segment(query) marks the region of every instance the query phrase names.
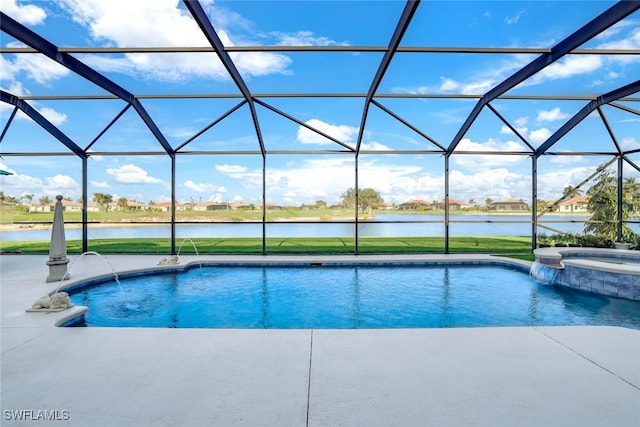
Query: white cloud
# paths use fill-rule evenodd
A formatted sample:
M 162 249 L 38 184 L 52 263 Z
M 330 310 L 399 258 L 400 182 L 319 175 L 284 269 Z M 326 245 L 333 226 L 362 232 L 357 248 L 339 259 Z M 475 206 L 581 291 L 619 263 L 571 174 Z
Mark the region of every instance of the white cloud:
M 513 132 L 507 125 L 503 125 L 502 127 L 501 125 L 500 132 L 502 134 L 513 134 Z
M 122 13 L 122 1 L 80 0 L 64 0 L 64 5 L 75 21 L 88 28 L 92 37 L 96 40 L 111 46 L 209 46 L 209 42 L 188 12 L 180 8 L 176 0 L 138 0 L 127 3 L 127 13 Z M 83 56 L 83 60 L 103 71 L 117 71 L 138 75 L 146 78 L 173 81 L 203 77 L 218 79 L 228 79 L 228 74 L 215 53 L 206 53 L 176 54 L 172 53 L 156 54 L 137 53 L 125 55 L 124 58 L 99 59 L 95 56 Z M 285 73 L 292 60 L 285 55 L 278 53 L 253 52 L 255 53 L 236 53 L 230 54 L 240 72 L 247 77 L 271 74 Z M 225 46 L 234 46 L 232 39 L 226 28 L 218 28 L 218 35 Z M 223 8 L 216 8 L 216 14 L 229 13 Z M 225 23 L 230 22 L 221 18 Z
M 67 69 L 41 54 L 30 54 L 26 55 L 15 55 L 15 60 L 9 60 L 4 57 L 0 57 L 0 87 L 9 93 L 18 96 L 23 96 L 31 94 L 24 85 L 21 79 L 25 80 L 29 79 L 46 86 L 52 82 L 62 78 L 70 73 Z M 48 107 L 38 107 L 38 103 L 33 101 L 29 103 L 52 123 L 57 126 L 65 122 L 67 118 L 66 114 L 57 111 Z M 0 103 L 0 111 L 9 111 L 12 107 L 4 103 Z M 29 117 L 21 112 L 15 118 L 22 120 L 31 120 Z M 21 44 L 13 43 L 9 43 L 9 46 L 24 46 Z
M 221 186 L 217 186 L 212 184 L 206 183 L 195 183 L 191 180 L 187 180 L 184 184 L 185 187 L 193 191 L 201 193 L 206 192 L 213 192 L 211 193 L 220 192 L 226 192 L 225 187 Z
M 56 126 L 60 126 L 62 124 L 66 121 L 68 117 L 66 114 L 58 112 L 57 111 L 47 107 L 41 107 L 36 109 L 49 121 Z
M 459 166 L 475 170 L 484 170 L 499 166 L 513 165 L 523 161 L 526 157 L 519 155 L 463 155 L 465 154 L 455 155 L 456 152 L 464 151 L 485 152 L 511 152 L 515 151 L 519 152 L 523 151 L 523 147 L 518 142 L 512 141 L 501 142 L 500 140 L 490 139 L 483 143 L 474 142 L 467 138 L 463 138 L 457 146 L 452 158 L 454 163 Z
M 117 168 L 110 168 L 105 171 L 115 182 L 126 184 L 158 184 L 162 183 L 162 180 L 149 176 L 145 170 L 132 164 L 128 164 Z
M 54 176 L 46 178 L 45 182 L 45 186 L 53 191 L 57 191 L 64 192 L 64 190 L 77 190 L 79 187 L 78 183 L 72 178 L 66 175 L 58 174 Z
M 555 164 L 564 165 L 582 162 L 584 160 L 584 156 L 576 155 L 570 155 L 564 156 L 549 156 L 548 159 L 549 162 Z M 569 153 L 569 150 L 560 150 L 560 152 L 565 152 Z
M 520 135 L 526 135 L 528 131 L 526 125 L 528 121 L 528 117 L 519 117 L 513 121 L 512 125 Z M 504 125 L 500 128 L 500 133 L 505 134 L 514 134 L 512 130 L 508 126 Z
M 1 188 L 5 195 L 24 194 L 34 194 L 37 198 L 43 193 L 43 182 L 40 178 L 18 173 L 9 169 L 5 169 L 14 173 L 14 175 L 8 176 L 3 176 L 0 181 L 1 185 Z
M 322 36 L 318 36 L 314 33 L 310 31 L 299 31 L 294 33 L 271 32 L 267 34 L 276 39 L 275 45 L 292 46 L 345 46 L 350 45 L 346 42 L 337 42 L 327 37 Z
M 236 175 L 245 173 L 248 170 L 247 167 L 239 165 L 217 164 L 215 165 L 214 166 L 215 170 L 221 173 L 227 174 L 230 175 Z
M 538 178 L 538 189 L 539 197 L 544 200 L 557 200 L 562 194 L 562 190 L 568 185 L 577 185 L 595 171 L 596 166 L 586 167 L 587 166 L 574 167 L 572 168 L 564 166 L 555 170 L 543 173 L 539 173 Z
M 451 92 L 455 91 L 460 87 L 459 83 L 458 83 L 453 80 L 449 78 L 447 78 L 441 77 L 441 81 L 440 90 L 443 92 Z
M 46 196 L 52 199 L 58 194 L 62 194 L 65 198 L 70 197 L 76 200 L 81 194 L 81 186 L 72 178 L 66 175 L 60 174 L 43 178 L 22 174 L 18 170 L 14 170 L 8 167 L 4 164 L 0 163 L 0 168 L 11 172 L 15 175 L 5 176 L 2 177 L 0 189 L 7 195 L 14 196 L 28 194 L 33 194 L 35 203 L 41 196 Z
M 108 188 L 111 186 L 105 181 L 96 181 L 92 180 L 91 183 L 92 186 L 96 188 Z
M 520 117 L 515 120 L 514 123 L 516 127 L 522 127 L 526 126 L 528 121 L 528 117 L 524 116 L 525 117 Z
M 639 149 L 640 147 L 640 140 L 632 136 L 630 137 L 623 137 L 620 142 L 620 145 L 622 149 L 627 150 Z
M 472 67 L 474 71 L 467 76 L 456 79 L 451 77 L 445 76 L 440 76 L 440 84 L 432 86 L 425 85 L 416 88 L 402 87 L 396 87 L 392 88 L 392 92 L 421 94 L 432 93 L 479 94 L 486 93 L 494 87 L 500 82 L 530 61 L 532 57 L 529 55 L 510 55 L 508 60 L 504 60 L 500 62 L 493 61 L 484 68 L 477 66 Z
M 15 68 L 14 75 L 19 71 L 25 72 L 28 77 L 40 84 L 47 85 L 52 82 L 60 79 L 70 74 L 69 70 L 58 63 L 41 54 L 22 54 L 20 55 L 16 55 L 16 58 L 11 65 Z
M 226 201 L 225 195 L 221 192 L 217 192 L 217 193 L 212 194 L 208 197 L 207 201 L 219 203 Z
M 518 199 L 522 198 L 526 200 L 530 198 L 531 188 L 531 181 L 530 176 L 525 173 L 520 173 L 512 172 L 505 168 L 490 168 L 492 169 L 479 170 L 471 174 L 466 174 L 462 171 L 453 169 L 450 173 L 450 185 L 451 197 L 463 201 L 474 199 L 477 203 L 482 204 L 487 197 L 496 200 Z
M 636 26 L 630 32 L 627 37 L 602 43 L 597 48 L 606 49 L 636 50 L 640 49 L 640 27 L 638 27 L 636 22 Z M 606 56 L 607 61 L 614 63 L 620 63 L 624 64 L 639 61 L 638 55 L 634 54 L 628 55 L 616 55 Z
M 536 84 L 545 81 L 569 78 L 578 75 L 587 74 L 599 69 L 603 66 L 603 61 L 601 56 L 595 55 L 581 55 L 579 56 L 567 56 L 545 68 L 532 77 L 529 81 L 525 82 L 526 85 Z
M 25 5 L 19 4 L 14 0 L 0 0 L 0 9 L 5 13 L 21 23 L 27 25 L 39 25 L 43 24 L 47 16 L 45 10 L 33 4 Z
M 561 111 L 559 107 L 556 107 L 548 111 L 544 110 L 539 111 L 535 121 L 541 122 L 546 121 L 554 121 L 563 120 L 569 117 L 569 114 Z
M 594 40 L 602 43 L 606 40 L 610 39 L 618 35 L 624 31 L 630 28 L 637 28 L 638 22 L 634 20 L 630 19 L 625 19 L 618 22 L 603 32 L 596 36 Z
M 7 60 L 4 56 L 0 56 L 0 81 L 15 81 L 15 75 L 17 72 L 17 68 L 13 66 L 13 62 Z M 17 94 L 23 94 L 21 92 Z M 10 91 L 12 93 L 16 93 L 11 91 Z
M 540 144 L 546 141 L 552 134 L 552 132 L 547 128 L 541 128 L 534 130 L 529 133 L 529 140 L 536 144 Z
M 505 134 L 509 134 L 513 135 L 515 133 L 508 126 L 504 125 L 500 128 L 500 133 Z M 521 135 L 526 135 L 527 131 L 528 133 L 528 128 L 526 127 L 515 127 L 516 131 Z
M 388 151 L 392 149 L 381 143 L 375 141 L 371 141 L 366 143 L 363 142 L 361 145 L 361 150 L 378 151 Z
M 513 25 L 517 23 L 524 14 L 526 10 L 520 10 L 514 15 L 505 17 L 505 23 L 509 25 Z
M 352 139 L 356 137 L 358 133 L 358 128 L 356 127 L 345 125 L 333 125 L 317 119 L 311 119 L 305 122 L 309 126 L 330 136 L 344 143 L 352 142 Z M 297 140 L 304 144 L 317 144 L 322 145 L 333 144 L 334 142 L 315 132 L 314 132 L 303 126 L 299 126 L 297 134 Z

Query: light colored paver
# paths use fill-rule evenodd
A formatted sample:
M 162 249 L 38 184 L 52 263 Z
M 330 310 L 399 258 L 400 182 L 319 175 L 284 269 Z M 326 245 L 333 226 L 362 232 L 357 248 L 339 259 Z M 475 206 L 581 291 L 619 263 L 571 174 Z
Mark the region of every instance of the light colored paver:
M 640 426 L 640 330 L 605 327 L 564 327 L 366 330 L 237 330 L 126 328 L 57 328 L 52 325 L 65 314 L 24 313 L 33 301 L 58 285 L 46 283 L 46 256 L 0 256 L 1 336 L 1 426 L 55 425 L 101 427 L 126 426 L 450 426 Z M 108 256 L 116 271 L 151 268 L 162 258 L 158 256 Z M 16 421 L 11 414 L 21 410 L 69 411 L 67 421 Z M 110 272 L 102 260 L 84 258 L 70 269 L 74 280 Z M 265 257 L 235 257 L 246 262 L 263 262 Z M 229 260 L 233 257 L 206 257 Z
M 314 331 L 310 409 L 310 426 L 366 426 L 373 425 L 396 426 L 598 426 L 606 425 L 631 426 L 640 423 L 640 390 L 547 337 L 534 328 L 480 328 L 476 329 L 443 329 L 367 331 Z M 628 335 L 627 330 L 614 328 L 561 328 L 569 336 L 572 331 L 585 329 L 596 334 L 584 333 L 586 339 L 608 334 L 611 353 L 629 349 L 625 339 L 639 340 L 638 331 Z M 628 362 L 636 363 L 640 352 L 626 355 Z
M 70 419 L 63 425 L 76 426 L 228 426 L 245 425 L 300 426 L 305 424 L 307 399 L 310 331 L 235 331 L 157 329 L 55 328 L 48 333 L 2 354 L 2 409 L 68 410 Z

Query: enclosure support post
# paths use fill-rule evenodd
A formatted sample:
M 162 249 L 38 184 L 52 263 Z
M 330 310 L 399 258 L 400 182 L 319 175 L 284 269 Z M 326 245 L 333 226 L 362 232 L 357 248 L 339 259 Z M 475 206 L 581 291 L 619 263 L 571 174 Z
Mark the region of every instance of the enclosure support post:
M 623 163 L 623 159 L 620 155 L 617 160 L 617 240 L 615 241 L 622 242 L 623 240 L 623 192 Z
M 537 181 L 538 177 L 537 170 L 537 158 L 534 154 L 532 157 L 532 215 L 532 251 L 536 249 L 537 245 L 537 228 L 538 224 L 537 207 L 537 199 L 538 201 L 537 192 L 538 194 Z
M 450 155 L 448 152 L 445 156 L 444 177 L 444 187 L 445 193 L 444 197 L 445 205 L 445 219 L 444 217 L 445 225 L 445 246 L 444 250 L 445 254 L 450 254 L 449 239 L 449 215 L 450 211 L 449 204 L 449 161 Z
M 262 156 L 262 255 L 266 255 L 267 251 L 266 250 L 266 155 L 263 151 Z
M 354 221 L 355 228 L 354 232 L 355 240 L 355 245 L 354 249 L 357 256 L 359 252 L 359 235 L 358 231 L 359 225 L 358 217 L 359 199 L 359 185 L 358 174 L 359 176 L 358 169 L 358 153 L 356 153 L 355 156 L 354 171 L 355 169 L 355 211 L 354 209 L 355 215 L 355 223 Z
M 175 256 L 176 252 L 176 227 L 175 229 L 176 221 L 176 201 L 175 186 L 176 164 L 176 159 L 175 155 L 171 157 L 171 226 L 171 245 L 170 254 Z
M 82 223 L 81 225 L 82 229 L 81 233 L 82 245 L 82 254 L 88 251 L 88 184 L 88 164 L 87 157 L 81 158 L 82 164 L 82 215 L 81 219 Z

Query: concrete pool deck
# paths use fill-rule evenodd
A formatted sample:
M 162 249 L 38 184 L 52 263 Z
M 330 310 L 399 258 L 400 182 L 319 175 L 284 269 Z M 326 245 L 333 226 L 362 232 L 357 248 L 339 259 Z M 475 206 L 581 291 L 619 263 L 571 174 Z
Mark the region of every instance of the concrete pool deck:
M 55 289 L 59 283 L 45 284 L 47 256 L 4 255 L 0 257 L 1 335 L 1 426 L 61 425 L 68 426 L 373 426 L 640 426 L 640 330 L 610 327 L 529 327 L 373 330 L 244 330 L 121 328 L 58 328 L 53 325 L 66 313 L 25 313 L 36 299 Z M 154 267 L 163 256 L 105 256 L 117 272 Z M 99 257 L 85 257 L 71 267 L 72 281 L 111 272 Z M 256 262 L 293 259 L 300 257 L 206 257 L 202 259 Z M 488 256 L 405 256 L 397 259 L 484 260 Z M 395 257 L 343 256 L 343 260 L 385 261 Z M 305 257 L 320 262 L 328 257 Z M 181 255 L 182 262 L 195 259 Z M 42 421 L 49 416 L 59 421 Z

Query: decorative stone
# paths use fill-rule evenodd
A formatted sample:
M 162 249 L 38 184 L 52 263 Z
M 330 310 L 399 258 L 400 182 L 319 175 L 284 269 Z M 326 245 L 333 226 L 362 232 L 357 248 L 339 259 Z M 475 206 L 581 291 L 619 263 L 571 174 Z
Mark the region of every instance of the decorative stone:
M 158 263 L 158 265 L 175 265 L 179 264 L 179 261 L 178 256 L 174 255 L 171 256 L 166 258 L 161 259 Z
M 50 296 L 44 296 L 35 301 L 32 305 L 33 306 L 25 311 L 29 312 L 57 312 L 65 310 L 73 306 L 67 293 L 65 292 L 57 292 Z
M 49 267 L 49 274 L 46 279 L 46 283 L 57 281 L 66 280 L 70 277 L 67 271 L 67 265 L 70 261 L 67 255 L 66 242 L 64 225 L 62 199 L 63 195 L 57 195 L 55 204 L 50 246 L 49 259 L 46 263 Z

